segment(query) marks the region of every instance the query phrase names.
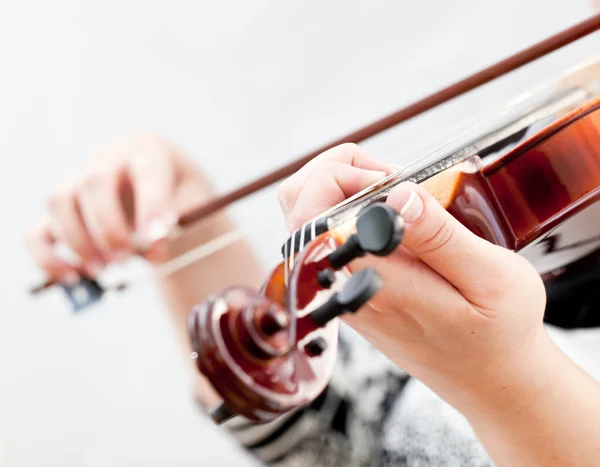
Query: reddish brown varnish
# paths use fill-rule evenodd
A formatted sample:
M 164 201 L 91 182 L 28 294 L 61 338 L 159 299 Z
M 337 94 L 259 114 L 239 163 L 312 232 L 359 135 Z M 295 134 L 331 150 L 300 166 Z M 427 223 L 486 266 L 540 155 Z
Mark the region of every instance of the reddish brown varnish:
M 474 173 L 463 173 L 456 179 L 452 196 L 442 201 L 453 215 L 476 234 L 492 242 L 517 251 L 538 239 L 576 213 L 599 199 L 600 193 L 600 102 L 596 101 L 567 115 L 542 132 L 524 142 L 505 156 Z M 429 182 L 436 184 L 435 178 Z
M 225 401 L 228 409 L 257 421 L 267 421 L 295 408 L 311 402 L 323 391 L 333 370 L 336 355 L 337 323 L 333 322 L 319 329 L 311 322 L 310 313 L 327 299 L 331 292 L 340 289 L 349 277 L 346 269 L 335 272 L 336 280 L 330 289 L 324 289 L 316 279 L 316 274 L 329 266 L 327 257 L 340 243 L 333 233 L 323 235 L 294 258 L 298 264 L 290 273 L 288 288 L 284 282 L 284 262 L 275 268 L 259 293 L 243 287 L 233 287 L 222 290 L 205 303 L 193 309 L 190 318 L 190 331 L 193 348 L 198 354 L 196 361 L 199 369 L 210 381 Z M 310 356 L 298 342 L 311 339 L 316 330 L 332 344 L 320 356 Z M 284 315 L 288 323 L 283 329 L 269 336 L 261 325 L 270 311 Z
M 348 271 L 338 271 L 334 287 L 325 290 L 317 282 L 315 273 L 328 266 L 325 256 L 344 240 L 326 232 L 311 243 L 306 250 L 296 255 L 294 267 L 287 288 L 283 280 L 284 264 L 276 268 L 259 294 L 239 288 L 228 289 L 192 313 L 191 332 L 194 347 L 199 354 L 198 365 L 222 396 L 228 407 L 257 421 L 264 421 L 313 400 L 329 381 L 334 361 L 337 338 L 337 323 L 329 323 L 324 330 L 329 346 L 319 357 L 309 357 L 298 342 L 316 332 L 308 314 L 340 288 L 348 277 Z M 556 122 L 494 162 L 487 165 L 480 161 L 476 170 L 464 170 L 456 167 L 434 177 L 423 184 L 458 220 L 476 234 L 496 244 L 517 251 L 539 239 L 600 198 L 600 101 L 593 101 Z M 251 300 L 262 300 L 263 308 L 255 309 L 254 313 L 264 313 L 272 303 L 289 316 L 290 327 L 272 336 L 259 335 L 261 339 L 282 354 L 267 356 L 240 321 Z M 220 306 L 226 311 L 218 321 L 213 320 Z M 600 222 L 595 222 L 595 229 L 600 233 Z

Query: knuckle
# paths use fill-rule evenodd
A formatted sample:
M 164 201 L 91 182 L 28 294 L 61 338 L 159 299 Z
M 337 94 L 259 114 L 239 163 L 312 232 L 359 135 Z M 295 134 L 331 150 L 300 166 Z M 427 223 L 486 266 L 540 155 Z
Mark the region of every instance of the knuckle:
M 318 155 L 314 160 L 320 164 L 331 160 L 335 161 L 337 160 L 351 163 L 358 156 L 362 155 L 364 152 L 356 143 L 349 142 L 345 143 L 342 143 L 327 150 Z
M 335 161 L 325 161 L 322 166 L 321 169 L 312 175 L 310 181 L 312 187 L 316 187 L 320 189 L 331 189 L 331 185 L 336 186 L 338 181 L 343 184 L 352 169 L 349 165 Z
M 365 158 L 367 154 L 365 150 L 362 147 L 355 143 L 344 143 L 339 146 L 342 159 L 353 165 L 357 164 L 361 160 Z
M 288 211 L 290 207 L 290 198 L 293 192 L 292 179 L 288 178 L 278 185 L 277 190 L 277 198 L 281 207 L 285 210 Z
M 356 143 L 350 142 L 346 142 L 348 143 L 343 143 L 338 146 L 337 147 L 339 151 L 345 154 L 351 155 L 353 154 L 362 152 L 362 150 L 360 146 L 359 147 Z
M 454 225 L 447 216 L 443 216 L 439 224 L 431 234 L 427 235 L 425 239 L 419 241 L 416 247 L 417 251 L 421 254 L 427 254 L 438 250 L 446 246 L 450 242 L 454 235 L 455 227 Z
M 290 177 L 279 184 L 277 188 L 277 196 L 280 201 L 288 196 L 288 194 L 290 190 Z

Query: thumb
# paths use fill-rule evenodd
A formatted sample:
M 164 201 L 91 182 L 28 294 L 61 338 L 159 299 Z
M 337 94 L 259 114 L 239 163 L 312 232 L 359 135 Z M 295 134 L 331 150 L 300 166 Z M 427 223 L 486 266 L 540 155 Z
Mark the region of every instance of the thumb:
M 516 267 L 522 268 L 525 260 L 512 252 L 478 237 L 459 222 L 428 192 L 422 186 L 407 182 L 399 185 L 390 192 L 387 201 L 403 218 L 406 224 L 403 246 L 456 287 L 468 299 L 475 302 L 479 298 L 490 298 L 498 288 L 505 289 L 515 278 L 514 272 Z

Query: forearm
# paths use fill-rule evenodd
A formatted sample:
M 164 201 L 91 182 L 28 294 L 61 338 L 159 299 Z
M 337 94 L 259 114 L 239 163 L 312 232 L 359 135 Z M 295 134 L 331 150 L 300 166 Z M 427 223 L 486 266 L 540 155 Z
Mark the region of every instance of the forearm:
M 157 279 L 159 288 L 169 314 L 185 353 L 189 355 L 191 348 L 188 332 L 188 319 L 191 308 L 204 300 L 211 294 L 224 287 L 235 285 L 246 285 L 253 288 L 259 288 L 265 273 L 257 257 L 246 239 L 240 239 L 234 243 L 222 248 L 174 273 Z M 168 245 L 166 254 L 162 262 L 171 260 L 203 244 L 234 230 L 236 226 L 225 213 L 220 213 L 186 230 L 184 234 Z M 212 406 L 220 399 L 211 386 L 201 375 L 190 359 L 190 367 L 198 400 L 208 406 Z
M 600 455 L 600 385 L 578 367 L 548 338 L 540 346 L 538 355 L 531 355 L 531 368 L 527 373 L 521 372 L 509 382 L 500 382 L 487 386 L 484 393 L 474 398 L 470 408 L 464 411 L 481 441 L 494 462 L 500 466 L 530 466 L 534 465 L 555 466 L 575 465 L 580 466 L 596 466 Z

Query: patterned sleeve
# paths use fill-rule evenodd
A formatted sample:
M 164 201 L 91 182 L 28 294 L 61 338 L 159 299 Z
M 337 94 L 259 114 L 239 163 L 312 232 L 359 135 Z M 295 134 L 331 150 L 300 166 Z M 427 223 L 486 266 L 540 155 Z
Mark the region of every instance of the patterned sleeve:
M 325 391 L 311 405 L 283 416 L 269 423 L 257 424 L 242 418 L 236 418 L 223 425 L 241 444 L 265 464 L 280 467 L 302 467 L 307 466 L 342 467 L 381 465 L 383 452 L 382 430 L 388 416 L 410 378 L 346 325 L 340 327 L 339 355 L 332 379 Z
M 312 404 L 266 424 L 256 424 L 242 418 L 236 418 L 225 424 L 226 429 L 252 454 L 266 465 L 276 467 L 380 467 L 425 465 L 473 467 L 494 467 L 493 463 L 478 440 L 468 422 L 462 415 L 418 380 L 411 378 L 350 328 L 342 323 L 340 330 L 339 353 L 335 371 L 329 386 Z

